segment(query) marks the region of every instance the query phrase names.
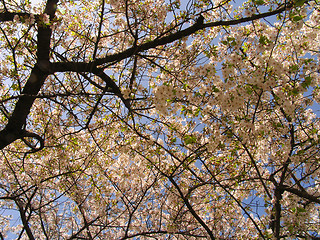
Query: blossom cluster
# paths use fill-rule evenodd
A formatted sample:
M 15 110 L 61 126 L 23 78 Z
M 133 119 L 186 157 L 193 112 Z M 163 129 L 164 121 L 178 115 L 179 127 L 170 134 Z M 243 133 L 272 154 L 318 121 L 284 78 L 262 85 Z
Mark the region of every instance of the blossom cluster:
M 25 134 L 2 150 L 0 161 L 0 207 L 4 216 L 12 210 L 19 212 L 18 217 L 0 217 L 1 235 L 15 234 L 23 239 L 67 239 L 71 238 L 94 239 L 123 239 L 136 238 L 175 239 L 247 239 L 316 238 L 320 235 L 319 202 L 319 179 L 320 119 L 315 103 L 320 103 L 320 27 L 320 13 L 317 1 L 278 2 L 266 0 L 249 1 L 233 6 L 231 1 L 191 1 L 186 5 L 178 0 L 59 1 L 55 15 L 51 20 L 41 7 L 29 9 L 27 5 L 12 4 L 4 0 L 9 11 L 17 13 L 12 21 L 2 23 L 0 89 L 1 93 L 0 134 L 5 133 L 15 107 L 34 99 L 22 130 L 31 130 L 45 140 L 45 148 L 32 154 L 29 149 L 37 139 Z M 39 62 L 38 29 L 49 25 L 52 29 L 48 57 L 50 67 L 44 70 Z M 35 94 L 24 94 L 36 81 L 40 90 Z M 37 82 L 44 74 L 49 74 L 41 83 Z M 199 25 L 202 16 L 204 23 Z

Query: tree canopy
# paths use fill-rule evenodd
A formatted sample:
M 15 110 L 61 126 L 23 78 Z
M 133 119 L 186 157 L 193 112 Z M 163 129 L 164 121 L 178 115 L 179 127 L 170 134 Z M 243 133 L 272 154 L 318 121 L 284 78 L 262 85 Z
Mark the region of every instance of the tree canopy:
M 1 150 L 0 167 L 0 239 L 281 239 L 320 239 L 320 145 L 320 125 L 317 105 L 320 101 L 320 68 L 318 59 L 320 51 L 320 7 L 318 0 L 250 0 L 246 1 L 212 0 L 43 0 L 37 1 L 2 0 L 0 4 L 0 42 L 1 46 L 0 85 L 0 146 Z

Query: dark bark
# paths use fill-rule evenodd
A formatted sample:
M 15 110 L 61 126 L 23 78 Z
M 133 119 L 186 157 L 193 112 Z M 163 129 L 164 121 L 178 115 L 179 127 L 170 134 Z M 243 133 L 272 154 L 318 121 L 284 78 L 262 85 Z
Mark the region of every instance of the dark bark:
M 26 133 L 29 133 L 29 132 L 25 130 L 27 116 L 29 115 L 32 106 L 36 98 L 36 96 L 40 90 L 49 74 L 49 69 L 50 65 L 49 61 L 50 43 L 51 36 L 52 32 L 51 27 L 39 24 L 39 27 L 37 39 L 37 62 L 35 66 L 32 70 L 30 76 L 25 85 L 21 95 L 17 102 L 12 114 L 9 118 L 6 127 L 0 131 L 0 149 L 2 149 L 10 144 L 16 140 L 26 137 Z M 44 13 L 49 15 L 52 20 L 56 10 L 58 0 L 47 0 L 46 7 Z M 29 137 L 35 137 L 35 135 L 29 135 Z
M 60 62 L 50 63 L 49 59 L 50 47 L 50 41 L 52 32 L 49 26 L 39 24 L 38 30 L 37 47 L 37 62 L 31 73 L 30 77 L 25 85 L 21 95 L 18 100 L 12 114 L 9 118 L 6 127 L 0 131 L 0 149 L 2 149 L 18 139 L 24 138 L 26 121 L 36 97 L 48 76 L 55 72 L 77 72 L 79 73 L 90 72 L 102 78 L 105 82 L 107 87 L 124 102 L 125 106 L 130 110 L 130 104 L 129 100 L 124 99 L 118 87 L 111 78 L 104 73 L 102 68 L 98 70 L 98 67 L 103 67 L 104 64 L 118 62 L 127 58 L 131 57 L 136 54 L 156 47 L 171 43 L 182 38 L 193 34 L 200 30 L 211 27 L 236 25 L 242 23 L 275 15 L 286 11 L 291 5 L 284 5 L 276 10 L 244 18 L 225 21 L 218 21 L 209 23 L 205 23 L 203 16 L 200 15 L 194 24 L 188 28 L 155 39 L 137 46 L 135 45 L 128 49 L 116 54 L 106 56 L 105 58 L 97 58 L 90 62 Z M 54 18 L 58 0 L 47 0 L 46 7 L 44 13 L 48 14 L 51 20 Z M 0 14 L 0 21 L 12 21 L 15 15 L 24 16 L 29 14 L 4 12 Z M 39 143 L 43 144 L 43 138 Z M 40 140 L 37 136 L 36 140 Z

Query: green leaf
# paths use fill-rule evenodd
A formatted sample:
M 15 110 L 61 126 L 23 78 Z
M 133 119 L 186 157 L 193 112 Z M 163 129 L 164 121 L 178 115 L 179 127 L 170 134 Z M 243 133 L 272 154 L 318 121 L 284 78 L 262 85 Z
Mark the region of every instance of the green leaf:
M 306 89 L 307 88 L 311 85 L 312 81 L 312 78 L 309 76 L 305 78 L 305 82 L 304 80 L 301 84 L 302 87 Z
M 305 0 L 298 0 L 294 2 L 294 6 L 301 6 L 307 1 Z
M 12 90 L 16 91 L 19 90 L 19 85 L 16 83 L 15 83 L 11 85 Z
M 296 209 L 297 213 L 301 213 L 306 212 L 306 209 L 305 209 L 301 207 L 297 207 Z
M 253 2 L 257 5 L 263 5 L 266 3 L 262 0 L 256 0 Z
M 213 92 L 220 92 L 220 91 L 217 87 L 213 86 L 212 89 L 213 87 Z
M 246 53 L 247 52 L 249 48 L 249 44 L 245 43 L 243 45 L 243 52 Z
M 294 228 L 291 224 L 288 228 L 288 230 L 290 233 L 293 232 Z
M 292 21 L 297 22 L 303 19 L 303 17 L 301 16 L 295 15 L 297 16 L 292 17 Z
M 293 88 L 289 93 L 288 91 L 289 96 L 293 96 L 291 95 L 295 96 L 299 94 L 299 90 L 297 88 Z
M 186 135 L 185 137 L 184 135 L 184 140 L 185 144 L 188 144 L 186 145 L 191 144 L 192 144 L 196 142 L 196 137 L 191 135 Z
M 289 71 L 291 72 L 295 72 L 299 69 L 298 65 L 293 65 L 289 67 Z

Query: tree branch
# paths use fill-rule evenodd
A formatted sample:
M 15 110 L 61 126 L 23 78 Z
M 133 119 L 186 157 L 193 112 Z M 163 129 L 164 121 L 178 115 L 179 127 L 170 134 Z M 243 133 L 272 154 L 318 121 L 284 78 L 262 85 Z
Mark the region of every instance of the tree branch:
M 23 130 L 26 123 L 27 116 L 29 115 L 32 106 L 36 97 L 49 73 L 50 64 L 49 59 L 50 43 L 52 31 L 49 26 L 43 26 L 39 25 L 37 44 L 37 62 L 35 66 L 32 70 L 29 78 L 26 83 L 22 92 L 23 96 L 20 97 L 11 115 L 5 128 L 0 131 L 0 149 L 2 149 L 16 140 L 24 137 L 25 131 Z M 46 6 L 44 13 L 48 14 L 50 17 L 50 19 L 53 19 L 57 6 L 58 0 L 48 0 Z

